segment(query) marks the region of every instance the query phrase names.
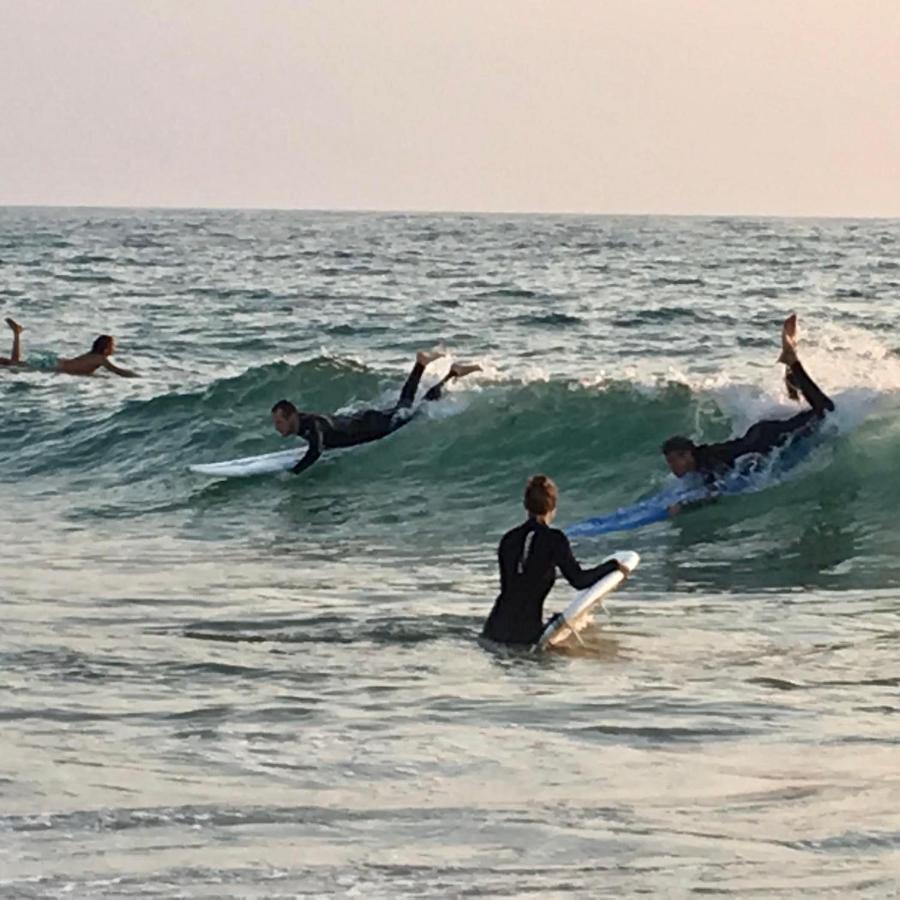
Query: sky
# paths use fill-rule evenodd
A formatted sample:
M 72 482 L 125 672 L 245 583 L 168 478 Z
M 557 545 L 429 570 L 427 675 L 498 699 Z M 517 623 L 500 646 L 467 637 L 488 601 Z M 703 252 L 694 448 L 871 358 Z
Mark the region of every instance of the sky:
M 307 0 L 0 0 L 0 204 L 692 214 L 900 216 L 900 0 Z

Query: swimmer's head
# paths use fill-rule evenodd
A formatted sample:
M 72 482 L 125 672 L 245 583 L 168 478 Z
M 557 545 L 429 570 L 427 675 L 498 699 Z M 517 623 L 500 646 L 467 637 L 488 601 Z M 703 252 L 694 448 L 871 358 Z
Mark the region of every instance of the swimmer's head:
M 678 435 L 671 437 L 664 442 L 661 449 L 671 471 L 675 476 L 680 478 L 689 473 L 697 470 L 695 453 L 696 447 L 693 441 L 686 437 Z
M 94 341 L 91 348 L 91 353 L 106 356 L 111 356 L 115 349 L 115 339 L 110 335 L 99 335 Z
M 299 413 L 294 404 L 284 398 L 273 405 L 271 411 L 273 424 L 276 430 L 284 437 L 297 434 L 299 427 Z
M 527 482 L 524 497 L 524 506 L 531 515 L 542 518 L 549 522 L 555 515 L 558 498 L 558 489 L 552 479 L 545 475 L 539 474 L 531 477 Z

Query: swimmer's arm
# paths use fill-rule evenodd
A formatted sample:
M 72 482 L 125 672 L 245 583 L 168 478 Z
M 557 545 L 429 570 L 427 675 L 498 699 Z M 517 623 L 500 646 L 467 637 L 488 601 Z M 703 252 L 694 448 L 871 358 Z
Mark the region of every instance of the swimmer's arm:
M 582 569 L 571 549 L 568 539 L 560 532 L 557 539 L 559 542 L 556 549 L 556 563 L 566 580 L 575 588 L 580 590 L 589 587 L 606 575 L 616 571 L 622 571 L 625 575 L 629 574 L 624 566 L 620 565 L 614 558 L 589 569 Z
M 139 377 L 138 374 L 130 370 L 122 368 L 117 366 L 108 359 L 105 359 L 102 364 L 103 368 L 121 377 L 132 378 Z
M 320 424 L 313 418 L 307 427 L 299 433 L 308 440 L 308 448 L 306 453 L 292 470 L 294 474 L 299 474 L 313 465 L 322 454 L 322 433 Z
M 667 509 L 668 515 L 671 519 L 683 512 L 692 510 L 715 503 L 719 496 L 719 493 L 714 487 L 710 486 L 707 494 L 701 494 L 674 504 Z

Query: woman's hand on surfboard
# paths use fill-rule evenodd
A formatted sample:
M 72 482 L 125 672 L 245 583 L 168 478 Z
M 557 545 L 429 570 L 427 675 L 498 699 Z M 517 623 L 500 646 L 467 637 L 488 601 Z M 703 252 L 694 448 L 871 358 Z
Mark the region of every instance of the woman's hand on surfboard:
M 618 571 L 622 574 L 625 579 L 629 578 L 631 574 L 631 570 L 625 565 L 617 560 Z

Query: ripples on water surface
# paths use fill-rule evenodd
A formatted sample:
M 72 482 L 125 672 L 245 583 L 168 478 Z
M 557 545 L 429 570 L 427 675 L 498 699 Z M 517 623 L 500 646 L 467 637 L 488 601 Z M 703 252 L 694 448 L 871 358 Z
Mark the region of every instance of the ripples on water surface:
M 891 896 L 900 891 L 900 728 L 898 508 L 898 222 L 52 210 L 0 210 L 0 290 L 4 312 L 25 322 L 26 354 L 76 354 L 101 330 L 119 336 L 121 362 L 144 373 L 140 381 L 0 372 L 4 426 L 0 440 L 0 587 L 5 621 L 0 642 L 0 895 L 22 897 L 574 895 Z M 830 440 L 790 481 L 636 533 L 580 544 L 584 561 L 628 545 L 645 559 L 579 654 L 536 659 L 483 647 L 475 638 L 496 590 L 494 551 L 500 534 L 519 520 L 523 478 L 543 468 L 562 486 L 561 524 L 616 507 L 663 483 L 659 441 L 676 430 L 716 439 L 787 408 L 774 364 L 779 320 L 793 308 L 800 313 L 805 362 L 840 405 Z M 395 437 L 322 462 L 304 476 L 213 483 L 185 472 L 186 464 L 279 449 L 267 408 L 283 395 L 322 411 L 392 397 L 417 348 L 439 342 L 488 369 Z M 560 586 L 549 607 L 567 602 Z

